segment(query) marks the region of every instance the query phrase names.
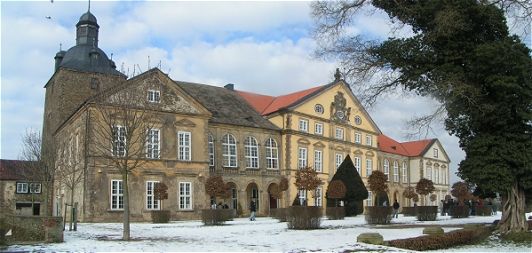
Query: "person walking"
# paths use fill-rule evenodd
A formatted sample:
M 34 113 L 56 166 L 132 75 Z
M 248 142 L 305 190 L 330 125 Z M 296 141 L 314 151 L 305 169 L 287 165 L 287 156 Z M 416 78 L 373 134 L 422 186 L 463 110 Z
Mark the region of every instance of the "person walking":
M 391 217 L 395 218 L 398 218 L 398 213 L 400 206 L 397 200 L 395 200 L 392 207 L 393 207 L 393 216 Z
M 250 221 L 255 221 L 255 215 L 256 209 L 256 205 L 254 200 L 252 200 L 250 204 L 250 208 L 249 206 L 250 212 Z

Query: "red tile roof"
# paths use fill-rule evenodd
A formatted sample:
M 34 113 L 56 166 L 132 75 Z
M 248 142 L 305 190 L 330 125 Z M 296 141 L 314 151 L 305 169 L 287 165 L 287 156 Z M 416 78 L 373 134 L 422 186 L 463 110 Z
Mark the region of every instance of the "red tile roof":
M 275 112 L 281 109 L 289 107 L 295 105 L 303 100 L 303 99 L 326 86 L 319 86 L 304 90 L 276 97 L 241 91 L 237 91 L 254 109 L 262 115 L 267 115 Z
M 418 156 L 423 155 L 436 139 L 428 139 L 416 141 L 406 142 L 400 143 L 389 137 L 383 134 L 378 136 L 378 148 L 382 151 L 388 153 L 396 154 L 406 156 L 414 157 Z
M 17 180 L 26 179 L 30 177 L 35 174 L 30 172 L 34 166 L 27 166 L 34 162 L 27 161 L 15 160 L 10 160 L 0 159 L 0 180 Z

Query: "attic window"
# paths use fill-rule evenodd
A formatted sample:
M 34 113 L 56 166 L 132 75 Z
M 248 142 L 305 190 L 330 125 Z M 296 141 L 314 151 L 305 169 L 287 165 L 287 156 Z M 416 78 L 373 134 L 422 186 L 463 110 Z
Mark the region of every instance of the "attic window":
M 433 154 L 434 158 L 438 158 L 438 149 L 436 148 L 433 149 Z
M 354 120 L 356 125 L 361 125 L 362 124 L 362 120 L 360 116 L 355 116 Z
M 156 90 L 148 90 L 148 102 L 156 103 L 160 103 L 160 91 Z
M 324 107 L 320 104 L 316 104 L 314 108 L 316 113 L 321 114 L 325 113 L 324 112 Z

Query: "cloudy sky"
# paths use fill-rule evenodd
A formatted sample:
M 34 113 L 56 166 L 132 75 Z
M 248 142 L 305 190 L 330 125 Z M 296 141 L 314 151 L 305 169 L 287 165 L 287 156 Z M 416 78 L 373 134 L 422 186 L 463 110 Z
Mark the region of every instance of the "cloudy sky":
M 278 95 L 332 82 L 336 63 L 319 60 L 311 57 L 316 44 L 311 37 L 312 21 L 308 2 L 136 2 L 91 1 L 91 11 L 97 18 L 100 26 L 99 45 L 116 62 L 117 67 L 130 75 L 157 66 L 176 80 L 206 83 L 221 86 L 234 82 L 236 89 L 273 95 Z M 20 152 L 21 136 L 29 129 L 41 130 L 44 101 L 44 85 L 53 74 L 55 53 L 59 50 L 60 43 L 65 50 L 75 45 L 75 25 L 81 15 L 87 11 L 87 2 L 72 2 L 55 0 L 37 2 L 1 1 L 1 135 L 0 158 L 5 159 L 18 159 Z M 408 131 L 405 122 L 415 116 L 422 115 L 436 106 L 434 101 L 420 97 L 392 94 L 381 98 L 379 103 L 368 110 L 383 132 L 393 138 L 404 142 Z M 387 38 L 390 33 L 390 25 L 382 12 L 357 17 L 353 27 L 355 32 L 378 38 Z M 458 180 L 454 173 L 458 163 L 464 156 L 456 138 L 449 136 L 440 124 L 427 137 L 440 139 L 452 161 L 451 181 Z

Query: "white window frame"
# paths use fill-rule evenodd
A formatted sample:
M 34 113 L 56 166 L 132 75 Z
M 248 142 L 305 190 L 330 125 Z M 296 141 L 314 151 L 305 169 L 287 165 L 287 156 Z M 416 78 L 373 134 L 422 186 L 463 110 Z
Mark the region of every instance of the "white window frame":
M 316 187 L 315 194 L 315 206 L 321 207 L 323 204 L 322 198 L 323 192 L 323 191 L 322 187 L 318 187 L 317 189 Z
M 29 187 L 28 183 L 22 182 L 17 182 L 16 187 L 16 193 L 28 193 L 29 191 Z
M 28 187 L 29 189 L 29 193 L 36 194 L 40 194 L 42 189 L 42 187 L 41 183 L 29 183 Z
M 299 119 L 299 130 L 303 132 L 308 132 L 309 120 L 305 119 Z
M 344 129 L 340 127 L 336 127 L 335 132 L 335 138 L 339 140 L 344 140 Z
M 366 159 L 366 177 L 369 177 L 372 173 L 373 167 L 372 169 L 373 164 L 373 160 L 371 159 Z
M 113 132 L 112 130 L 113 135 L 112 152 L 113 156 L 122 157 L 126 156 L 127 152 L 126 147 L 127 143 L 126 132 L 127 131 L 125 127 L 120 125 L 114 125 L 113 128 Z
M 355 156 L 354 159 L 354 165 L 356 169 L 360 176 L 361 170 L 361 157 Z
M 372 135 L 366 135 L 366 145 L 372 146 L 372 139 L 373 139 Z
M 372 204 L 373 200 L 372 202 L 373 196 L 371 195 L 373 195 L 371 191 L 368 191 L 368 198 L 366 200 L 366 206 L 373 206 L 373 202 Z
M 399 166 L 397 161 L 394 161 L 393 164 L 393 174 L 394 182 L 399 182 Z
M 259 168 L 259 147 L 256 138 L 255 138 L 251 136 L 247 136 L 244 142 L 244 151 L 246 162 L 246 168 L 255 168 L 253 169 Z
M 403 165 L 402 169 L 402 173 L 403 183 L 407 183 L 408 181 L 407 165 L 406 162 L 403 162 L 402 167 Z
M 335 171 L 340 166 L 344 159 L 344 155 L 341 153 L 335 153 Z
M 178 206 L 179 210 L 193 210 L 193 206 L 192 201 L 193 201 L 192 197 L 193 191 L 191 182 L 179 182 L 178 197 Z M 188 190 L 187 188 L 188 185 Z
M 152 159 L 159 159 L 160 157 L 160 139 L 161 141 L 160 134 L 160 129 L 156 128 L 146 130 L 148 131 L 147 135 L 146 152 L 146 157 Z
M 437 148 L 433 148 L 433 156 L 434 158 L 438 158 L 439 152 Z
M 316 171 L 317 172 L 322 172 L 323 170 L 323 151 L 321 150 L 315 150 L 314 153 L 314 168 Z
M 323 125 L 324 127 L 323 123 L 319 122 L 316 122 L 315 125 L 315 134 L 318 135 L 323 135 Z
M 432 180 L 432 167 L 427 167 L 426 169 L 426 173 L 425 177 L 430 180 Z
M 159 90 L 155 90 L 150 89 L 148 92 L 147 98 L 148 102 L 153 103 L 160 103 L 160 92 Z
M 390 181 L 390 172 L 389 167 L 390 169 L 389 161 L 388 159 L 384 159 L 383 164 L 383 171 L 384 173 L 387 177 L 387 181 Z
M 266 152 L 266 161 L 267 169 L 277 169 L 279 168 L 278 149 L 277 143 L 273 138 L 269 138 L 266 142 L 265 148 Z
M 121 180 L 111 180 L 110 193 L 110 209 L 113 210 L 123 210 L 123 181 Z
M 303 204 L 306 200 L 308 205 L 307 196 L 307 190 L 302 189 L 298 191 L 299 195 L 299 198 L 300 204 Z
M 237 147 L 236 140 L 234 136 L 230 134 L 227 134 L 223 136 L 222 145 L 223 167 L 237 167 L 238 165 L 237 152 Z
M 361 139 L 362 135 L 360 133 L 356 132 L 354 136 L 354 142 L 357 144 L 361 144 Z
M 159 181 L 146 181 L 146 193 L 145 191 L 146 197 L 146 209 L 149 210 L 160 210 L 161 206 L 160 207 L 161 201 L 160 200 L 156 200 L 155 197 L 155 187 L 158 182 L 159 184 Z
M 436 184 L 440 184 L 439 174 L 440 172 L 439 173 L 440 169 L 438 168 L 434 168 L 434 183 Z
M 178 160 L 187 161 L 191 161 L 192 159 L 191 154 L 192 146 L 191 148 L 192 140 L 191 132 L 185 131 L 178 131 Z
M 210 133 L 208 136 L 208 150 L 209 162 L 209 166 L 215 166 L 215 151 L 214 138 Z
M 307 162 L 308 156 L 308 152 L 307 148 L 301 147 L 299 147 L 298 152 L 298 169 L 301 169 L 307 167 L 308 163 Z

